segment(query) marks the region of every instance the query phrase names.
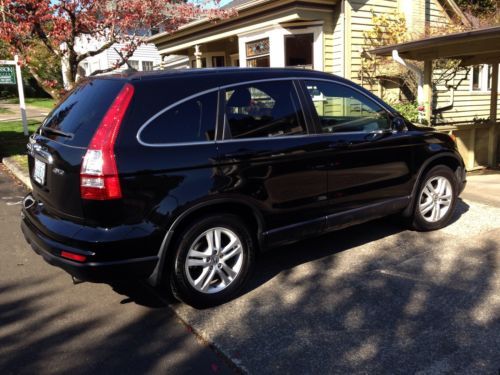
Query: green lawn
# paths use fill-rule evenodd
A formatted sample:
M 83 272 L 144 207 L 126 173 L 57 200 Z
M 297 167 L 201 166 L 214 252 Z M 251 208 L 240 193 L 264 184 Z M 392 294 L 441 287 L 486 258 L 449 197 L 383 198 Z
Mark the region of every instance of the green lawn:
M 25 100 L 26 104 L 31 106 L 48 109 L 53 109 L 53 108 L 55 104 L 55 100 L 51 98 L 26 98 Z M 4 100 L 5 103 L 12 104 L 18 104 L 19 102 L 18 98 L 12 98 Z
M 26 145 L 28 141 L 28 137 L 23 134 L 22 121 L 0 121 L 0 158 L 16 155 L 22 155 L 26 154 Z M 28 120 L 28 126 L 30 134 L 37 129 L 41 122 L 34 120 Z

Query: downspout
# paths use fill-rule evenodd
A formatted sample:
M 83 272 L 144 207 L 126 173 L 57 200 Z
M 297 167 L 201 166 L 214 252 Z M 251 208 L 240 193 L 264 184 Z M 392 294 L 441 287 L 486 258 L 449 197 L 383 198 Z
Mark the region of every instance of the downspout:
M 418 115 L 419 122 L 421 123 L 425 116 L 425 112 L 421 109 L 425 107 L 425 100 L 423 83 L 424 81 L 424 74 L 420 68 L 416 65 L 412 63 L 407 62 L 400 57 L 397 50 L 392 50 L 392 57 L 394 61 L 403 66 L 411 71 L 416 75 L 417 79 L 418 88 L 417 89 Z
M 418 105 L 420 106 L 424 105 L 424 101 L 425 101 L 424 97 L 423 80 L 423 72 L 419 67 L 414 64 L 407 62 L 400 57 L 397 50 L 392 50 L 392 57 L 394 61 L 405 67 L 411 71 L 416 75 L 418 84 L 417 99 Z
M 435 111 L 436 112 L 441 112 L 449 110 L 453 108 L 454 104 L 454 99 L 455 89 L 453 85 L 446 86 L 450 92 L 450 98 L 448 104 L 444 105 L 446 106 L 436 108 Z

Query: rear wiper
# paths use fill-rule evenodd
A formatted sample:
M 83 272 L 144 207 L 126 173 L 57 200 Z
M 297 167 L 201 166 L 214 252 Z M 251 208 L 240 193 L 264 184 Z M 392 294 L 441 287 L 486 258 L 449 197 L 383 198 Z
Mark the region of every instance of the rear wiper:
M 41 127 L 40 129 L 43 131 L 58 135 L 69 138 L 73 138 L 74 135 L 70 133 L 65 132 L 60 130 L 55 129 L 46 127 Z

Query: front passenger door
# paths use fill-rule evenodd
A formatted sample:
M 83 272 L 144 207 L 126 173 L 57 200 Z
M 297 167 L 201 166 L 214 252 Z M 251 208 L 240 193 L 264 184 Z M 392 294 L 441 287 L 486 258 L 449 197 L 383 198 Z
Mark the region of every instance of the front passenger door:
M 312 111 L 316 116 L 317 127 L 325 146 L 323 152 L 328 172 L 328 180 L 327 185 L 329 210 L 334 213 L 365 207 L 387 201 L 401 199 L 401 203 L 410 194 L 411 188 L 412 152 L 411 140 L 406 131 L 398 132 L 391 128 L 391 115 L 363 91 L 341 82 L 306 80 L 303 87 L 311 106 Z

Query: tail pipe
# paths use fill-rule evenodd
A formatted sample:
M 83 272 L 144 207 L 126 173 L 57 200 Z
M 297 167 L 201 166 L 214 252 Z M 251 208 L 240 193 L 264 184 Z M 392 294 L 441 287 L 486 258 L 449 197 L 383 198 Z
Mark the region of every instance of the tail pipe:
M 35 205 L 36 201 L 35 200 L 31 194 L 29 194 L 23 199 L 22 204 L 24 208 L 24 209 L 28 210 L 29 209 L 34 205 Z

